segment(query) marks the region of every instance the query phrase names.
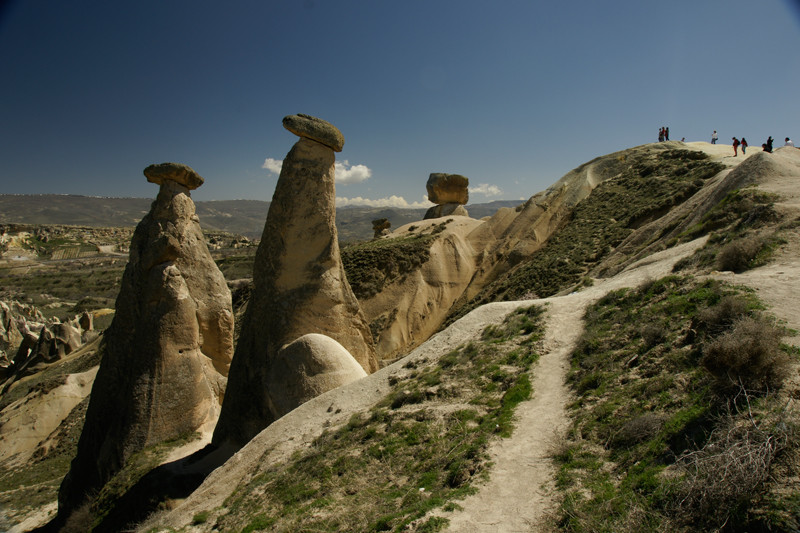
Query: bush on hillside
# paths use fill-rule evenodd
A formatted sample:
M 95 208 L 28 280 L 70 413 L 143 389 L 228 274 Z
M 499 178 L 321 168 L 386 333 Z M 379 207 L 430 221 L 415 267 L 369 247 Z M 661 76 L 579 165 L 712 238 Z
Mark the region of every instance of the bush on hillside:
M 721 248 L 717 256 L 717 266 L 719 270 L 725 271 L 742 272 L 748 269 L 753 261 L 764 247 L 765 243 L 761 238 L 754 236 L 748 236 L 734 241 L 727 244 Z
M 703 366 L 716 377 L 720 392 L 726 395 L 738 392 L 743 388 L 747 391 L 766 392 L 780 388 L 789 373 L 791 363 L 788 355 L 781 350 L 780 345 L 782 331 L 762 318 L 743 317 L 737 320 L 730 331 L 721 335 L 706 345 L 702 361 Z
M 706 524 L 712 527 L 731 522 L 741 524 L 750 503 L 762 493 L 762 487 L 769 477 L 771 466 L 782 451 L 789 446 L 794 435 L 794 428 L 784 420 L 777 420 L 770 424 L 756 425 L 752 419 L 728 414 L 722 421 L 703 448 L 684 454 L 677 463 L 684 475 L 674 495 L 678 512 L 683 521 L 695 525 Z
M 717 304 L 698 311 L 697 319 L 700 324 L 704 325 L 709 332 L 713 334 L 718 334 L 731 328 L 736 321 L 749 313 L 749 304 L 744 298 L 734 295 L 728 295 L 721 298 Z

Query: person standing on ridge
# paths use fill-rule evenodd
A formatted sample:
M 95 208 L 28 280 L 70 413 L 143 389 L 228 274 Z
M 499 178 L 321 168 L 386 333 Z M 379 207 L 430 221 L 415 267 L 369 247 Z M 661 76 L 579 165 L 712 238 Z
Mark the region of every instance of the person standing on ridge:
M 765 151 L 769 152 L 767 153 L 772 153 L 773 147 L 773 138 L 770 136 L 769 136 L 765 144 L 766 144 L 766 147 Z
M 741 144 L 741 148 L 743 155 L 746 153 L 746 149 L 748 145 L 746 140 L 743 136 L 740 143 Z
M 718 138 L 717 132 L 718 131 L 714 130 L 711 137 L 711 144 L 716 144 L 716 142 Z
M 664 131 L 663 127 L 659 129 L 658 140 L 658 142 L 663 142 L 664 140 Z
M 669 141 L 669 127 L 665 127 L 664 130 L 665 141 Z
M 734 156 L 735 158 L 738 154 L 737 153 L 738 147 L 740 144 L 739 140 L 735 137 L 732 137 L 732 139 L 733 143 L 732 143 L 734 150 Z
M 787 146 L 794 147 L 794 144 L 792 140 L 788 137 L 786 137 L 785 140 L 785 145 L 783 146 Z

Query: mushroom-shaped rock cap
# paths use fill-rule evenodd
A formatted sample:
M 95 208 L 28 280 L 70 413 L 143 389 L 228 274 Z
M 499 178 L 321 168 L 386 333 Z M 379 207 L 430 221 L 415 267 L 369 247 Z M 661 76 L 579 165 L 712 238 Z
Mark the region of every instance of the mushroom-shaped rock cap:
M 296 114 L 284 117 L 283 122 L 283 126 L 289 131 L 296 135 L 314 140 L 331 148 L 336 152 L 341 152 L 344 144 L 344 138 L 340 130 L 328 122 L 318 118 L 304 114 Z
M 450 203 L 462 204 L 463 205 L 468 203 L 468 190 L 469 180 L 464 176 L 456 174 L 436 173 L 431 173 L 427 182 L 426 187 L 429 199 L 432 202 L 439 205 Z
M 204 179 L 195 171 L 190 167 L 184 164 L 169 162 L 151 165 L 144 169 L 144 174 L 149 182 L 155 183 L 160 185 L 166 180 L 171 180 L 181 184 L 191 190 L 198 188 L 204 183 Z

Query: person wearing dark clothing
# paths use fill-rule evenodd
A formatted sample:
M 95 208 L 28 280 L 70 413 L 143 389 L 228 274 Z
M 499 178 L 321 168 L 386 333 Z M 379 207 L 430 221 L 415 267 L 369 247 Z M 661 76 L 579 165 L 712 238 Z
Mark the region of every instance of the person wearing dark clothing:
M 766 146 L 765 152 L 766 151 L 770 153 L 773 151 L 773 138 L 770 136 L 769 136 L 766 143 L 765 142 Z
M 748 145 L 746 140 L 743 136 L 740 142 L 741 148 L 743 155 L 746 153 L 746 149 Z
M 665 141 L 669 141 L 669 127 L 665 127 L 664 130 Z
M 735 137 L 732 137 L 732 139 L 733 143 L 732 143 L 734 151 L 734 154 L 735 158 L 738 154 L 737 153 L 738 148 L 740 144 L 739 140 Z

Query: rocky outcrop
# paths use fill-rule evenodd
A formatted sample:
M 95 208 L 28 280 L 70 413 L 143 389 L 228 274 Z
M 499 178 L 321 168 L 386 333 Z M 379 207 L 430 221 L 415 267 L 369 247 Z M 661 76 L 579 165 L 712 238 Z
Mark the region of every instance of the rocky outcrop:
M 285 346 L 310 333 L 325 335 L 340 343 L 367 373 L 375 371 L 378 366 L 368 325 L 347 280 L 341 261 L 335 224 L 334 148 L 316 138 L 337 138 L 342 135 L 333 125 L 317 119 L 307 121 L 316 127 L 313 135 L 300 128 L 286 128 L 303 136 L 293 147 L 284 160 L 255 260 L 252 295 L 245 314 L 230 374 L 228 392 L 212 441 L 217 445 L 228 443 L 239 448 L 283 413 L 271 385 L 275 380 L 276 358 Z M 295 118 L 287 117 L 283 125 L 294 124 Z
M 372 221 L 374 236 L 375 239 L 377 239 L 387 235 L 390 233 L 391 223 L 387 218 L 380 218 Z
M 278 418 L 318 395 L 366 376 L 366 372 L 342 345 L 328 336 L 313 333 L 302 336 L 279 351 L 273 361 L 269 385 L 273 408 Z
M 117 300 L 115 317 L 105 336 L 101 349 L 104 353 L 94 385 L 76 456 L 59 492 L 60 515 L 71 510 L 92 491 L 97 490 L 124 465 L 129 456 L 140 449 L 208 427 L 216 421 L 226 384 L 226 378 L 233 351 L 233 318 L 230 292 L 206 245 L 188 188 L 203 181 L 186 165 L 168 163 L 149 167 L 145 170 L 148 180 L 160 182 L 159 194 L 150 211 L 137 227 L 131 243 L 129 260 Z
M 10 366 L 11 362 L 23 339 L 23 336 L 18 327 L 15 315 L 9 305 L 5 302 L 0 301 L 0 366 L 5 370 Z
M 455 203 L 446 203 L 448 204 L 437 205 L 429 208 L 423 218 L 424 220 L 449 216 L 469 216 L 468 212 L 463 205 Z
M 431 173 L 426 185 L 429 200 L 437 205 L 429 209 L 423 219 L 429 219 L 447 216 L 468 216 L 468 211 L 462 206 L 468 203 L 469 196 L 468 191 L 469 179 L 459 174 Z
M 7 380 L 0 393 L 5 392 L 16 380 L 44 369 L 49 365 L 72 353 L 84 344 L 95 338 L 97 333 L 92 330 L 91 314 L 87 313 L 64 322 L 55 317 L 46 319 L 35 306 L 12 301 L 8 302 L 0 301 L 0 379 Z

